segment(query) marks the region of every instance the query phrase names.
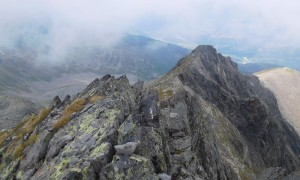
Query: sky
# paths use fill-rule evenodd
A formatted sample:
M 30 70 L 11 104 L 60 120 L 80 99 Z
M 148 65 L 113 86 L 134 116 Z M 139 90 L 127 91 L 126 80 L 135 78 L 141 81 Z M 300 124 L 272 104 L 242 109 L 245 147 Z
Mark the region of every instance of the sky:
M 283 1 L 277 0 L 163 0 L 7 0 L 0 3 L 0 45 L 5 46 L 12 45 L 13 40 L 21 34 L 30 34 L 30 28 L 35 27 L 46 26 L 48 30 L 38 29 L 47 32 L 39 38 L 58 53 L 62 50 L 78 44 L 110 46 L 118 41 L 123 34 L 127 33 L 142 34 L 157 38 L 166 41 L 180 43 L 190 47 L 194 47 L 201 42 L 201 37 L 223 38 L 236 39 L 250 46 L 264 48 L 272 48 L 293 47 L 300 48 L 300 25 L 299 21 L 300 13 L 300 0 L 294 0 Z

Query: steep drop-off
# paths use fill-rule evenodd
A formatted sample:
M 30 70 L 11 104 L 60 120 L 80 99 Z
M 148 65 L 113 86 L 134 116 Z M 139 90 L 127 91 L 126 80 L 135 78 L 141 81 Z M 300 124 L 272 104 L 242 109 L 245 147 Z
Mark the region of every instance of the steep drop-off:
M 14 129 L 1 132 L 1 160 L 0 173 L 4 179 L 163 179 L 250 179 L 269 176 L 282 177 L 293 171 L 300 166 L 300 144 L 299 137 L 292 127 L 283 119 L 277 107 L 276 100 L 272 93 L 261 85 L 256 77 L 241 75 L 237 69 L 237 65 L 228 58 L 218 54 L 212 46 L 199 46 L 190 54 L 179 61 L 175 68 L 161 78 L 145 84 L 138 82 L 131 86 L 126 76 L 115 78 L 109 75 L 96 79 L 77 96 L 72 99 L 68 96 L 62 101 L 56 97 L 50 107 L 38 115 L 24 121 Z
M 289 121 L 297 131 L 300 135 L 300 113 L 299 109 L 300 99 L 300 72 L 289 68 L 277 68 L 259 72 L 255 74 L 266 88 L 270 89 L 273 92 L 277 99 L 279 108 L 285 119 Z

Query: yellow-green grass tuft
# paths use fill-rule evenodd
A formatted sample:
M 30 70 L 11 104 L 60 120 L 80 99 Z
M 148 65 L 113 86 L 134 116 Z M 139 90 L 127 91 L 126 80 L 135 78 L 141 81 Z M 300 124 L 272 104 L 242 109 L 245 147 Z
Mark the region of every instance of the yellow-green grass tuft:
M 53 124 L 54 129 L 57 130 L 61 128 L 67 124 L 71 119 L 70 117 L 72 113 L 78 112 L 82 110 L 85 106 L 87 104 L 87 100 L 83 98 L 79 98 L 75 100 L 70 104 L 70 105 L 66 107 L 64 111 L 62 116 Z
M 95 103 L 97 101 L 105 99 L 105 96 L 101 96 L 95 95 L 89 98 L 89 100 L 90 103 Z
M 34 134 L 32 134 L 28 139 L 17 146 L 14 150 L 12 155 L 13 155 L 14 160 L 15 160 L 23 156 L 23 152 L 26 147 L 33 144 L 36 140 L 38 137 L 38 135 Z
M 71 115 L 74 113 L 82 111 L 86 104 L 89 103 L 94 103 L 97 101 L 105 99 L 105 96 L 100 96 L 94 95 L 96 96 L 92 96 L 86 99 L 82 98 L 79 98 L 75 100 L 68 106 L 65 109 L 62 116 L 53 124 L 53 128 L 56 130 L 60 129 L 61 128 L 67 124 L 71 119 Z

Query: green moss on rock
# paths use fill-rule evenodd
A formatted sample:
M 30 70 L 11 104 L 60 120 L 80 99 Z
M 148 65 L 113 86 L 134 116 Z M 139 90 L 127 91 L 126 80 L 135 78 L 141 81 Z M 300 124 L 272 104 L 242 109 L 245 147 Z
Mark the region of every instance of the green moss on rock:
M 102 143 L 102 144 L 91 151 L 91 155 L 89 156 L 93 157 L 97 157 L 102 154 L 106 153 L 111 149 L 112 145 L 110 143 L 104 142 L 106 143 Z
M 107 175 L 106 178 L 110 180 L 137 179 L 144 179 L 159 180 L 159 178 L 154 172 L 154 168 L 152 163 L 151 160 L 145 157 L 133 154 L 134 155 L 128 156 L 120 156 L 118 155 L 114 156 L 113 160 L 111 165 L 105 174 Z M 130 166 L 126 165 L 130 163 Z

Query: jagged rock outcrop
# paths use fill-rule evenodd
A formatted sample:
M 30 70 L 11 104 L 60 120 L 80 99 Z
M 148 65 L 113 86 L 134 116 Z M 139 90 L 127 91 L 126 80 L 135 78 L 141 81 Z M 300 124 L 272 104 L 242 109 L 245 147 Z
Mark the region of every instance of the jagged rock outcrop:
M 279 112 L 273 94 L 261 86 L 257 78 L 240 74 L 237 69 L 237 65 L 228 58 L 218 54 L 212 46 L 199 46 L 189 55 L 180 60 L 175 68 L 161 78 L 144 85 L 141 81 L 131 86 L 125 75 L 116 79 L 109 75 L 96 79 L 81 93 L 77 96 L 66 106 L 53 106 L 50 113 L 35 126 L 34 130 L 27 134 L 25 140 L 17 141 L 10 137 L 14 135 L 14 129 L 5 133 L 6 139 L 2 142 L 0 172 L 3 179 L 135 179 L 250 179 L 261 177 L 282 177 L 293 171 L 300 166 L 300 144 L 299 137 L 292 127 L 288 125 Z M 9 152 L 17 143 L 22 143 L 23 153 Z M 22 132 L 25 128 L 19 127 Z
M 51 102 L 49 106 L 50 109 L 58 108 L 61 107 L 62 103 L 61 98 L 60 100 L 59 96 L 55 96 L 53 100 Z
M 62 106 L 66 106 L 71 103 L 71 96 L 70 95 L 66 95 L 66 96 L 63 100 L 61 104 Z
M 129 155 L 133 154 L 137 147 L 138 143 L 134 142 L 127 142 L 127 143 L 122 145 L 118 145 L 114 146 L 117 155 Z

